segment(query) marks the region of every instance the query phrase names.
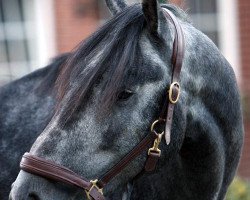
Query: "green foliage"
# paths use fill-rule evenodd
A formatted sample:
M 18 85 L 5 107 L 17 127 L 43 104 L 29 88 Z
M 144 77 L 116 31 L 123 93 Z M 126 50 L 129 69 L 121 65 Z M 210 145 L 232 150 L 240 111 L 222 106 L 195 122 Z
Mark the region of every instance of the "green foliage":
M 230 186 L 226 196 L 226 200 L 250 200 L 250 183 L 243 180 L 238 177 L 236 177 Z

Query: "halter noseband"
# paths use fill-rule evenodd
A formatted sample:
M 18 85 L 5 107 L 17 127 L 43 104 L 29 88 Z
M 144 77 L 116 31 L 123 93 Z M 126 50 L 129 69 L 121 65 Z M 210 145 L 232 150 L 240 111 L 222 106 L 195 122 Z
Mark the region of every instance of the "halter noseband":
M 67 168 L 52 162 L 27 153 L 23 155 L 20 165 L 21 170 L 46 178 L 79 187 L 85 190 L 87 195 L 88 199 L 101 200 L 105 200 L 102 190 L 107 183 L 118 174 L 133 160 L 148 148 L 148 156 L 145 166 L 145 171 L 153 171 L 160 156 L 161 152 L 159 145 L 164 134 L 167 145 L 170 143 L 170 135 L 175 104 L 178 102 L 180 93 L 180 86 L 179 81 L 184 55 L 184 38 L 183 31 L 179 23 L 173 14 L 164 8 L 164 15 L 171 21 L 175 28 L 176 33 L 175 35 L 173 47 L 172 63 L 173 71 L 170 86 L 168 92 L 168 100 L 164 102 L 163 108 L 158 120 L 154 121 L 151 127 L 151 132 L 140 142 L 124 157 L 113 167 L 99 179 L 89 181 Z M 162 122 L 166 123 L 164 132 L 159 133 L 154 129 L 157 124 Z M 149 148 L 148 147 L 153 141 L 153 147 Z

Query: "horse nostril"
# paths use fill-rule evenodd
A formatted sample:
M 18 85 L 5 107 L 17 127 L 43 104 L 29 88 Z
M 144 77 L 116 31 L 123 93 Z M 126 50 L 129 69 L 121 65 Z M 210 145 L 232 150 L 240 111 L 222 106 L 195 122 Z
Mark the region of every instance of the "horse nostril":
M 30 193 L 28 196 L 28 200 L 40 200 L 40 198 L 34 193 Z

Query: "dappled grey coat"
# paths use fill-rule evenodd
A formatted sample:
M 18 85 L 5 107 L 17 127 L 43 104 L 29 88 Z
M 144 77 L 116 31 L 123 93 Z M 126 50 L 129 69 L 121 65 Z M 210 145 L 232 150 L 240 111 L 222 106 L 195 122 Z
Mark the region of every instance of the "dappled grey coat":
M 106 1 L 115 16 L 73 51 L 54 60 L 52 64 L 5 86 L 0 89 L 0 166 L 0 199 L 7 199 L 11 183 L 18 176 L 11 190 L 11 199 L 39 199 L 43 200 L 54 199 L 86 199 L 84 191 L 23 172 L 18 173 L 18 164 L 23 153 L 31 148 L 31 153 L 62 165 L 89 179 L 100 176 L 116 163 L 140 141 L 148 133 L 151 123 L 158 117 L 171 76 L 171 59 L 174 34 L 173 25 L 163 16 L 162 9 L 156 0 L 144 0 L 139 4 L 128 7 L 126 2 L 122 0 Z M 243 134 L 240 100 L 234 73 L 231 67 L 211 40 L 186 21 L 183 12 L 171 5 L 161 5 L 174 13 L 177 17 L 184 31 L 186 48 L 181 78 L 181 96 L 175 110 L 172 129 L 172 139 L 170 145 L 161 144 L 162 154 L 156 171 L 134 179 L 143 168 L 146 157 L 146 152 L 133 162 L 104 189 L 104 195 L 109 199 L 122 199 L 163 200 L 168 199 L 181 200 L 185 199 L 200 200 L 222 200 L 237 168 L 241 151 Z

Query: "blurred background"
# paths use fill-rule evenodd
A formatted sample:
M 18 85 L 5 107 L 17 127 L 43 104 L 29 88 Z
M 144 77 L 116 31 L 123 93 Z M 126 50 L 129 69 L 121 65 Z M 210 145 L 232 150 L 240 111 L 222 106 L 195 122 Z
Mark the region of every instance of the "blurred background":
M 70 51 L 82 40 L 88 36 L 93 32 L 110 17 L 110 15 L 103 0 L 0 0 L 0 86 L 5 84 L 35 70 L 48 64 L 52 58 L 61 53 Z M 250 180 L 250 78 L 250 0 L 172 0 L 171 3 L 178 5 L 188 13 L 193 24 L 211 38 L 219 48 L 234 68 L 241 91 L 244 113 L 245 133 L 245 142 L 243 154 L 238 172 L 238 176 L 233 187 L 239 192 L 237 199 L 246 199 L 250 200 L 250 195 L 245 198 L 247 192 L 250 193 L 250 187 L 246 184 L 245 180 Z M 234 199 L 235 193 L 231 193 L 229 198 Z M 132 3 L 140 1 L 134 0 L 127 0 Z

